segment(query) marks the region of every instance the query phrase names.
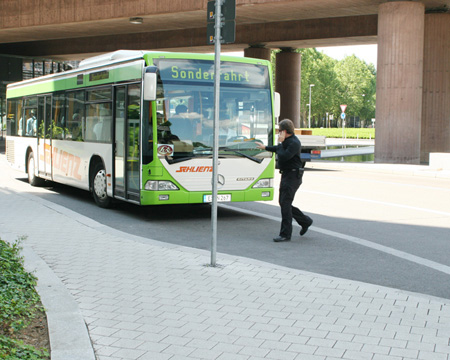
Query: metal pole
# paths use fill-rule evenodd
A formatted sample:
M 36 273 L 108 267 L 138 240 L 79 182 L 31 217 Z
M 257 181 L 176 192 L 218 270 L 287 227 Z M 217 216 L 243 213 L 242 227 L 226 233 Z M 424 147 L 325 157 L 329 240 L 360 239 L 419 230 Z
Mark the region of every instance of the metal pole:
M 311 88 L 316 85 L 312 84 L 310 84 L 309 87 L 309 114 L 308 123 L 308 127 L 311 128 L 311 121 L 310 123 L 311 117 Z
M 311 121 L 310 123 L 311 115 L 311 84 L 309 87 L 309 111 L 308 124 L 308 128 L 311 128 Z
M 220 62 L 221 40 L 221 36 L 220 32 L 221 28 L 221 8 L 222 0 L 215 0 L 215 46 L 214 77 L 214 113 L 213 136 L 213 163 L 212 186 L 212 229 L 211 252 L 211 266 L 216 267 L 217 236 L 217 199 L 218 191 L 217 187 L 218 171 L 218 147 L 219 139 L 218 128 L 220 108 Z

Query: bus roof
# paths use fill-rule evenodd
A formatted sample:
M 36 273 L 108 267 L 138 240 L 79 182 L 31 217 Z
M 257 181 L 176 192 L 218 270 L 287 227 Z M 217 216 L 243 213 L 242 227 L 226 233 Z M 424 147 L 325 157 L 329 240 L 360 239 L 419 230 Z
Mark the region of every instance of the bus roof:
M 116 50 L 118 51 L 103 54 L 85 59 L 80 62 L 78 69 L 90 68 L 90 67 L 110 64 L 119 61 L 131 61 L 131 60 L 143 58 L 144 54 L 149 53 L 149 51 L 137 50 Z
M 51 74 L 14 83 L 8 84 L 6 89 L 17 89 L 26 86 L 48 81 L 55 81 L 67 78 L 75 77 L 79 74 L 85 74 L 89 70 L 93 70 L 107 66 L 130 62 L 138 60 L 148 60 L 148 58 L 158 57 L 177 58 L 200 58 L 214 60 L 214 54 L 183 53 L 175 52 L 166 52 L 142 50 L 118 50 L 113 52 L 103 54 L 82 60 L 77 68 L 63 72 Z M 268 61 L 266 60 L 234 57 L 232 56 L 221 56 L 221 60 L 230 61 L 237 61 L 245 63 L 263 63 Z

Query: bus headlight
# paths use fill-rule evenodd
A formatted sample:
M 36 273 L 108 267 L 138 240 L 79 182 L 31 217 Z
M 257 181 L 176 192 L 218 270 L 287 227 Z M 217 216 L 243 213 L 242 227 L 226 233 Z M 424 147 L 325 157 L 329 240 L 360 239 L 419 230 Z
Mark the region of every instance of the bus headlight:
M 265 178 L 267 179 L 262 179 L 258 180 L 256 184 L 252 187 L 255 188 L 268 188 L 273 187 L 273 178 Z
M 175 184 L 170 181 L 156 181 L 150 180 L 146 182 L 145 186 L 145 190 L 158 191 L 176 190 L 180 190 L 179 189 Z

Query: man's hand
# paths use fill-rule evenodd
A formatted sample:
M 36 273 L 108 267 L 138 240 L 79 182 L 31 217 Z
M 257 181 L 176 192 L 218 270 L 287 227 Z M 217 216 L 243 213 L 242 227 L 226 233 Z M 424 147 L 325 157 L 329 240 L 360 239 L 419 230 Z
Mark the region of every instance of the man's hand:
M 257 142 L 256 143 L 256 147 L 260 149 L 265 150 L 265 145 L 263 143 Z
M 286 135 L 286 131 L 284 130 L 280 131 L 279 130 L 278 139 L 278 143 L 282 143 L 285 139 Z

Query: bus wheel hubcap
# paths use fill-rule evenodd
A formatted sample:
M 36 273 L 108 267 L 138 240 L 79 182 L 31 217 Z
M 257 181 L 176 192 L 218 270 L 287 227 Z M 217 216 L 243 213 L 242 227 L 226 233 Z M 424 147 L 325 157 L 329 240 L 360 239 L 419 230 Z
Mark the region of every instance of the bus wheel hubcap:
M 94 191 L 98 198 L 102 199 L 106 198 L 107 194 L 106 189 L 106 175 L 105 170 L 100 170 L 96 175 L 94 179 Z

